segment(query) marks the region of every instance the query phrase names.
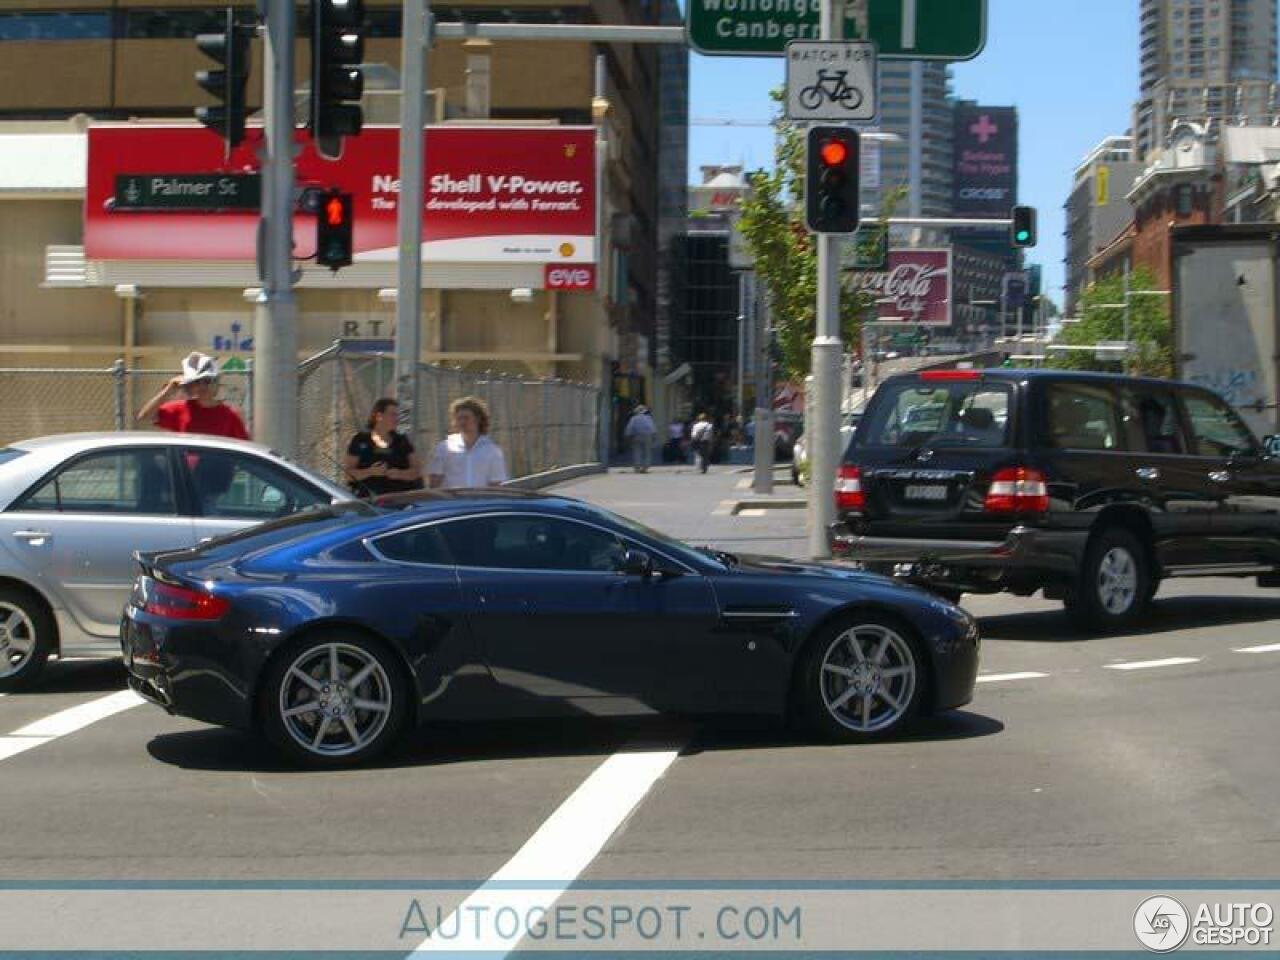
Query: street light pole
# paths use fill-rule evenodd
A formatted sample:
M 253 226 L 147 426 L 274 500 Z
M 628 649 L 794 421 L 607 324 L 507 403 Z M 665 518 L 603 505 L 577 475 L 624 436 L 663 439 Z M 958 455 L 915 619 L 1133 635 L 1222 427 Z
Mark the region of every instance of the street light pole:
M 811 364 L 813 384 L 812 395 L 806 397 L 812 434 L 808 447 L 810 467 L 810 494 L 808 502 L 809 552 L 814 559 L 830 558 L 828 532 L 835 519 L 834 488 L 838 454 L 841 358 L 839 248 L 841 238 L 832 234 L 816 234 L 817 256 L 817 298 L 816 335 L 812 345 Z M 843 0 L 822 0 L 820 40 L 838 40 L 842 32 Z M 865 0 L 855 0 L 860 9 Z
M 425 153 L 424 120 L 424 97 L 427 51 L 428 0 L 404 0 L 402 22 L 401 116 L 399 149 L 400 189 L 398 205 L 398 260 L 395 347 L 396 396 L 400 410 L 401 430 L 416 443 L 419 414 L 417 369 L 420 357 L 421 315 L 421 256 Z

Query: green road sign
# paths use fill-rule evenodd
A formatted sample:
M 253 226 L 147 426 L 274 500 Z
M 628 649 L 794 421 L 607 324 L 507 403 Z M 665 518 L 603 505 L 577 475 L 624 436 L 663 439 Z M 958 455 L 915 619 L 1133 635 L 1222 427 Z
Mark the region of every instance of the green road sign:
M 114 210 L 192 210 L 260 209 L 261 204 L 261 183 L 259 174 L 118 174 L 115 181 Z
M 854 234 L 850 245 L 852 249 L 852 268 L 856 270 L 884 271 L 887 267 L 889 248 L 889 229 L 887 224 L 877 223 L 862 224 Z
M 878 43 L 880 59 L 969 60 L 981 53 L 986 41 L 987 0 L 868 0 L 868 38 L 862 38 L 848 3 L 842 39 L 870 39 Z M 820 0 L 687 0 L 687 31 L 691 47 L 708 55 L 783 55 L 787 41 L 820 39 L 819 22 Z

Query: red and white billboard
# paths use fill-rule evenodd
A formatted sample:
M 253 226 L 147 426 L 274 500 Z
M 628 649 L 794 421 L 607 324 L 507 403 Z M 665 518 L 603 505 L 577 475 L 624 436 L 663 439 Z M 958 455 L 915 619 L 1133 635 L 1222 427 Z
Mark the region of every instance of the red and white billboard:
M 854 288 L 873 294 L 878 301 L 877 318 L 882 322 L 896 321 L 912 325 L 951 326 L 952 252 L 950 248 L 890 250 L 888 261 L 888 270 L 884 272 L 856 272 L 853 277 Z
M 590 264 L 596 259 L 595 133 L 590 127 L 477 127 L 448 125 L 427 128 L 422 257 L 433 262 Z M 193 126 L 104 125 L 90 128 L 85 221 L 85 249 L 87 259 L 164 261 L 255 260 L 257 211 L 127 211 L 110 209 L 117 175 L 255 172 L 258 129 L 224 163 L 222 142 L 208 130 Z M 395 261 L 397 248 L 398 128 L 372 127 L 345 141 L 342 160 L 330 163 L 318 157 L 300 130 L 297 185 L 335 188 L 353 194 L 355 261 Z M 315 254 L 314 215 L 300 213 L 294 217 L 295 257 L 302 260 Z
M 595 264 L 547 264 L 544 268 L 544 286 L 547 290 L 570 291 L 592 291 L 595 286 Z

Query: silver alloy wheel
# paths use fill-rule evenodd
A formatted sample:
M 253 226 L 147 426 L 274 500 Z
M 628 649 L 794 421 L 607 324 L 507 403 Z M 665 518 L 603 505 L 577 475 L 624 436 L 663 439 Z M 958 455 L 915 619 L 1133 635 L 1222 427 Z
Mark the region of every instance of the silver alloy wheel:
M 1125 613 L 1132 607 L 1137 595 L 1138 579 L 1136 561 L 1128 549 L 1120 546 L 1113 546 L 1103 557 L 1099 565 L 1097 583 L 1098 599 L 1105 610 L 1112 615 L 1120 615 Z
M 0 602 L 0 679 L 16 675 L 29 663 L 36 651 L 36 630 L 30 618 L 21 608 L 6 602 Z
M 843 726 L 857 733 L 872 733 L 889 728 L 900 720 L 913 700 L 918 680 L 916 658 L 908 642 L 894 630 L 880 624 L 870 623 L 851 627 L 838 635 L 829 646 L 823 658 L 819 682 L 824 704 L 833 718 Z
M 280 686 L 278 707 L 283 725 L 293 740 L 310 753 L 327 757 L 347 756 L 364 748 L 382 732 L 391 717 L 393 692 L 387 673 L 372 654 L 358 646 L 340 643 L 324 643 L 309 648 L 296 658 L 286 671 Z

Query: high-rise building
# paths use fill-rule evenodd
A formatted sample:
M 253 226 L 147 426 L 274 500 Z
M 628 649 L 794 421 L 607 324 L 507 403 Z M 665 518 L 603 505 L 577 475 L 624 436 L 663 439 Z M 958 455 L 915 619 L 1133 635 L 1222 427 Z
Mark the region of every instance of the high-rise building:
M 1133 139 L 1128 136 L 1113 136 L 1102 140 L 1077 166 L 1070 195 L 1066 203 L 1065 311 L 1068 316 L 1075 316 L 1081 291 L 1092 279 L 1087 264 L 1092 257 L 1115 240 L 1132 221 L 1133 209 L 1127 196 L 1144 167 L 1134 159 Z
M 1269 124 L 1276 109 L 1275 84 L 1277 73 L 1277 12 L 1274 0 L 1140 0 L 1140 90 L 1134 113 L 1135 160 L 1150 163 L 1153 153 L 1161 148 L 1172 123 L 1178 119 L 1200 122 L 1208 127 L 1211 140 L 1216 140 L 1219 128 L 1225 124 Z
M 949 67 L 942 63 L 918 61 L 881 61 L 880 68 L 881 131 L 896 136 L 899 140 L 878 145 L 880 169 L 879 182 L 884 190 L 906 186 L 907 195 L 896 211 L 899 216 L 945 217 L 950 215 L 952 202 L 953 120 Z M 866 199 L 878 209 L 880 196 L 872 194 Z

